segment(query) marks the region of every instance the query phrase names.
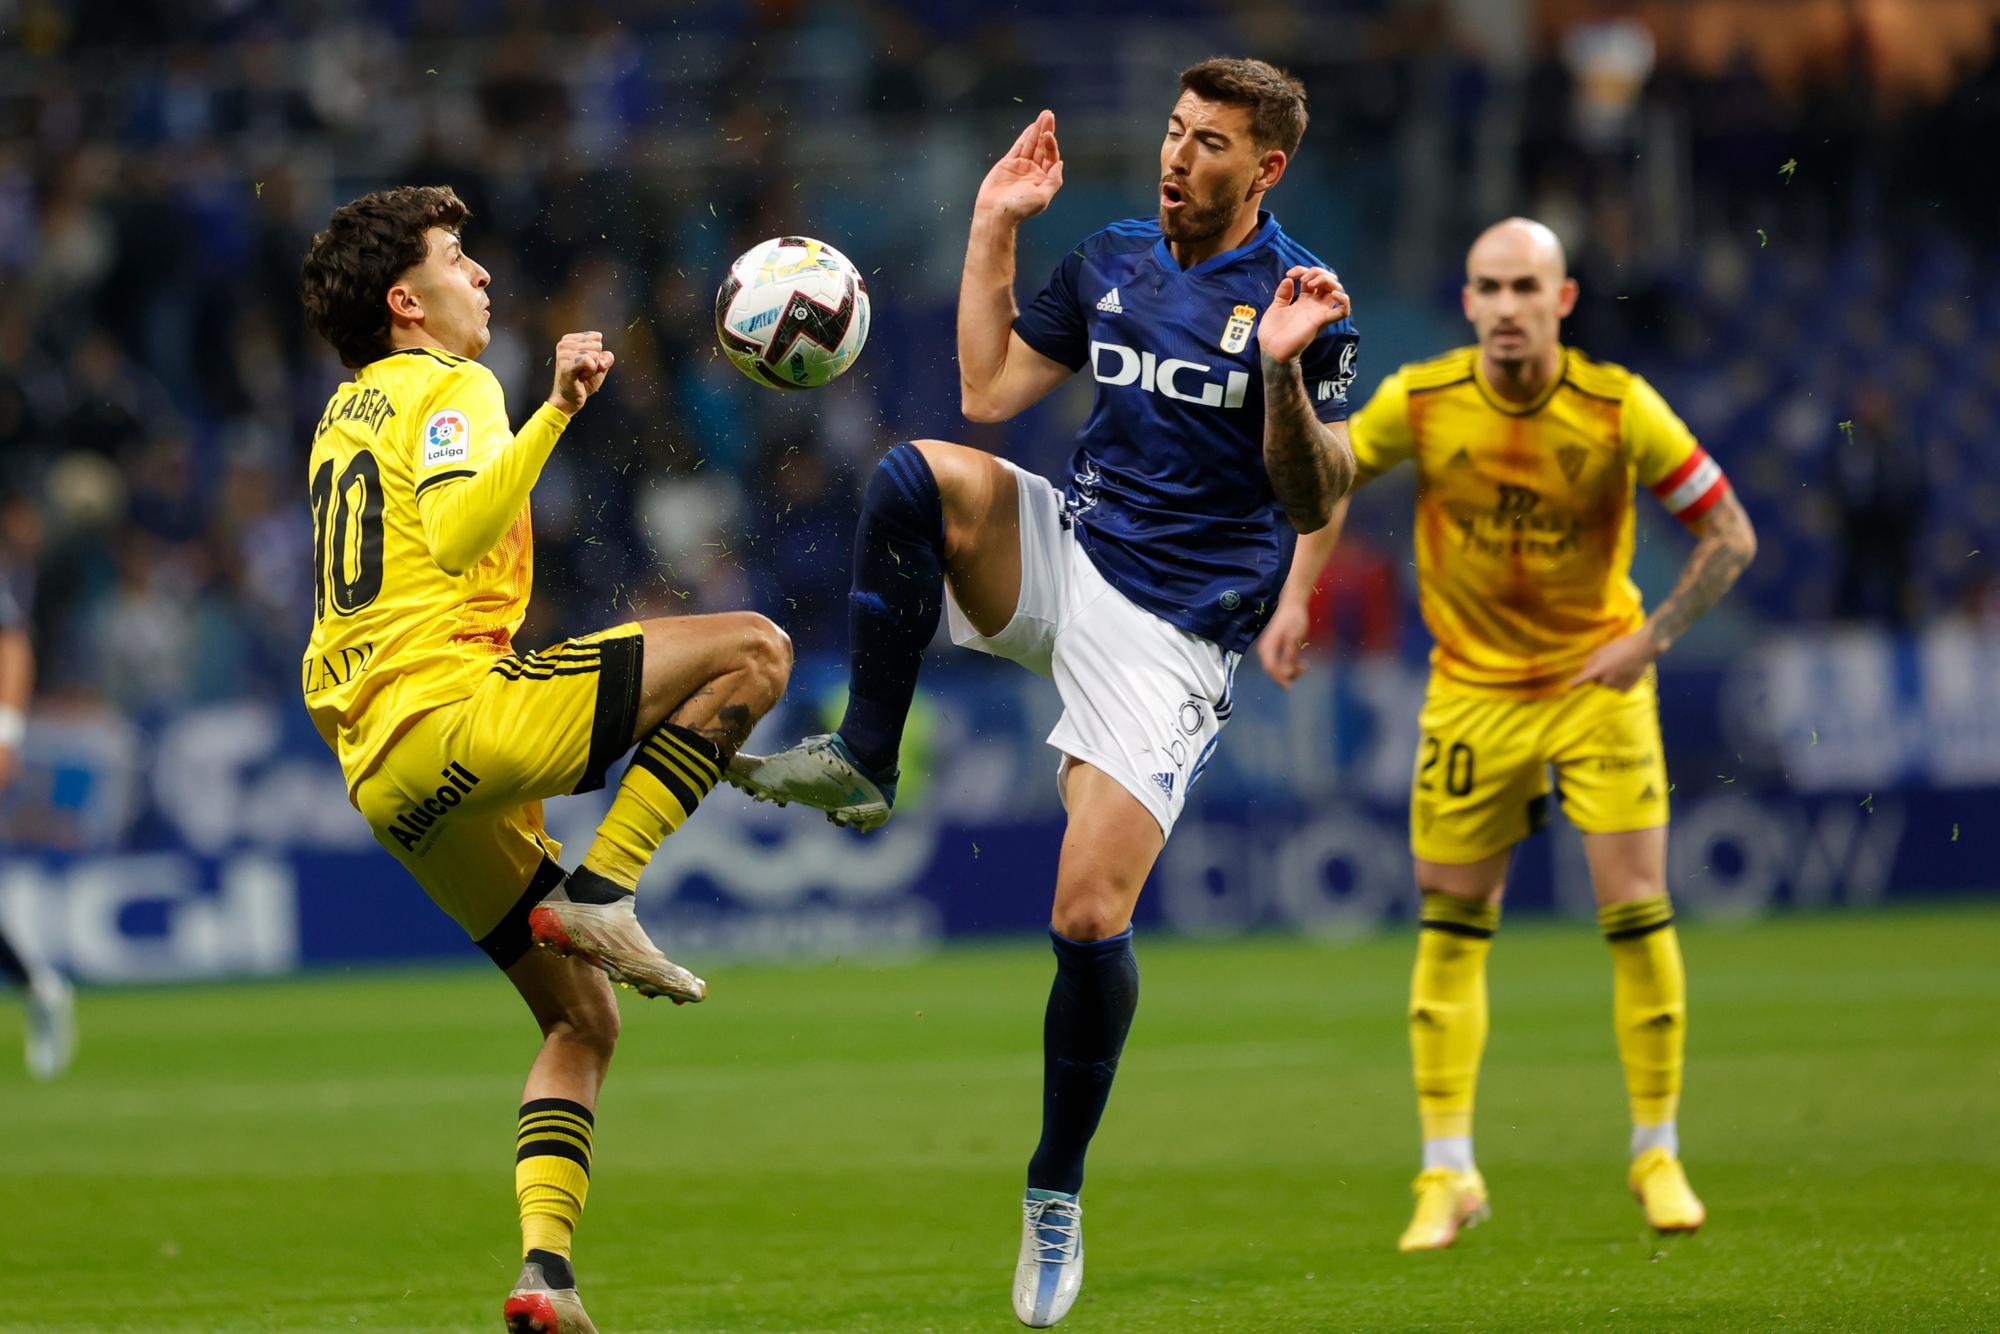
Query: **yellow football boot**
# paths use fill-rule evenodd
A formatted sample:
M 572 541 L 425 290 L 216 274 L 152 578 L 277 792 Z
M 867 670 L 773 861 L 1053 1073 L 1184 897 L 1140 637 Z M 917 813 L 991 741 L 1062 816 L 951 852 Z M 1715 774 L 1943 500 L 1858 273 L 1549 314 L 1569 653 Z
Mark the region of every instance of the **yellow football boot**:
M 1662 1233 L 1691 1232 L 1702 1226 L 1706 1216 L 1705 1206 L 1692 1190 L 1680 1161 L 1661 1146 L 1646 1150 L 1633 1160 L 1628 1177 L 1630 1188 L 1642 1204 L 1647 1223 Z
M 1398 1249 L 1405 1252 L 1440 1249 L 1451 1246 L 1461 1228 L 1473 1226 L 1488 1219 L 1491 1213 L 1484 1181 L 1477 1170 L 1458 1172 L 1446 1167 L 1433 1167 L 1420 1172 L 1412 1187 L 1418 1202 L 1412 1220 L 1399 1239 Z

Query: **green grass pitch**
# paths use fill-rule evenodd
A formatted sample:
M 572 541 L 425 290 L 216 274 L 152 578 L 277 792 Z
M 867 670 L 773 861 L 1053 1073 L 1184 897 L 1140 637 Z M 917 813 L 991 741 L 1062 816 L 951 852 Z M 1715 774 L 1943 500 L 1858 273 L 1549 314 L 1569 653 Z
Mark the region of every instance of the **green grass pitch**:
M 1480 1096 L 1479 1144 L 1496 1216 L 1445 1254 L 1399 1256 L 1416 1136 L 1401 1013 L 1412 946 L 1404 933 L 1346 945 L 1267 939 L 1208 945 L 1141 940 L 1144 999 L 1085 1189 L 1089 1271 L 1071 1331 L 1992 1329 L 2000 1326 L 2000 1170 L 2000 911 L 1969 907 L 1686 928 L 1693 1017 L 1682 1147 L 1712 1220 L 1699 1236 L 1664 1242 L 1647 1233 L 1623 1185 L 1624 1101 L 1609 1025 L 1609 964 L 1589 926 L 1509 922 L 1492 958 L 1494 1028 Z M 496 974 L 471 970 L 322 976 L 275 984 L 88 993 L 77 1069 L 51 1087 L 0 1073 L 0 1223 L 11 1277 L 0 1328 L 39 1331 L 491 1330 L 517 1265 L 510 1164 L 516 1094 L 535 1040 L 524 1010 Z M 1017 940 L 907 964 L 713 968 L 714 999 L 696 1010 L 625 998 L 626 1034 L 599 1114 L 598 1159 L 577 1255 L 586 1298 L 604 1331 L 1006 1331 L 1022 1172 L 1038 1116 L 1040 1012 L 1052 964 L 1040 943 Z M 0 1041 L 12 1041 L 18 1011 L 0 1010 Z

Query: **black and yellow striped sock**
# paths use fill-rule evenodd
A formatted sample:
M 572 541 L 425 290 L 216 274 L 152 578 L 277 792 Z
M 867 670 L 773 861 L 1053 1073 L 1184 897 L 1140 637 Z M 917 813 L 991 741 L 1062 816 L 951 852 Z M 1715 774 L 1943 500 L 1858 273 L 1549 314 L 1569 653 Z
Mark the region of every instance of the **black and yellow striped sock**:
M 1614 967 L 1614 1023 L 1634 1125 L 1659 1126 L 1674 1122 L 1683 1080 L 1686 1012 L 1686 979 L 1669 897 L 1663 894 L 1600 907 L 1599 921 L 1611 949 Z
M 640 743 L 582 866 L 626 890 L 635 890 L 641 873 L 665 837 L 681 826 L 720 778 L 725 760 L 718 746 L 695 731 L 673 723 L 664 723 Z
M 1487 958 L 1500 917 L 1499 903 L 1468 900 L 1440 892 L 1423 891 L 1418 953 L 1412 979 L 1408 1018 L 1415 1079 L 1423 1136 L 1427 1140 L 1470 1136 L 1476 1083 L 1488 1031 Z
M 542 1251 L 568 1259 L 571 1253 L 572 1237 L 587 1199 L 594 1119 L 590 1110 L 579 1103 L 559 1098 L 543 1098 L 526 1102 L 520 1109 L 517 1136 L 516 1185 L 524 1252 Z

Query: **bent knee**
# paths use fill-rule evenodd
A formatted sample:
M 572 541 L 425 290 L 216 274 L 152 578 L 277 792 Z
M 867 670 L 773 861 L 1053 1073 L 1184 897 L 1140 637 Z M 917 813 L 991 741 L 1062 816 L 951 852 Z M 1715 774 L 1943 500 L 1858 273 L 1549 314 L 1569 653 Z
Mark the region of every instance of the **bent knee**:
M 735 648 L 733 669 L 747 672 L 767 684 L 774 700 L 787 682 L 793 663 L 793 646 L 789 634 L 768 618 L 756 612 L 732 613 Z
M 1132 903 L 1126 895 L 1109 888 L 1060 896 L 1051 914 L 1051 925 L 1056 932 L 1070 940 L 1083 943 L 1105 940 L 1122 932 L 1130 926 Z
M 747 612 L 747 655 L 753 667 L 782 681 L 788 678 L 794 659 L 793 644 L 788 634 L 774 622 L 760 614 Z
M 1504 874 L 1497 878 L 1440 873 L 1433 867 L 1419 869 L 1417 880 L 1420 894 L 1439 894 L 1469 905 L 1498 907 L 1503 900 L 1505 887 Z
M 911 442 L 929 466 L 948 520 L 955 516 L 984 511 L 1003 490 L 1003 483 L 1011 489 L 1011 475 L 1003 462 L 990 452 L 940 440 L 924 439 Z
M 980 461 L 992 457 L 980 451 L 950 442 L 936 439 L 914 439 L 908 443 L 923 456 L 942 492 L 948 480 L 961 481 L 974 474 L 976 466 Z

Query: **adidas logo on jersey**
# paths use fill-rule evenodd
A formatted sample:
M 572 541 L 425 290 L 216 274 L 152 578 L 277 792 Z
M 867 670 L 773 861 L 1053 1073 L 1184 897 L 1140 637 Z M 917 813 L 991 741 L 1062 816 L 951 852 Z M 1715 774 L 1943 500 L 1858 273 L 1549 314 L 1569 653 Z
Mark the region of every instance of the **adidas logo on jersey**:
M 1096 308 L 1099 312 L 1111 314 L 1122 314 L 1123 310 L 1118 289 L 1114 287 L 1104 294 L 1096 304 Z
M 1175 776 L 1172 772 L 1162 772 L 1151 775 L 1153 781 L 1163 792 L 1167 796 L 1171 798 L 1173 791 Z

